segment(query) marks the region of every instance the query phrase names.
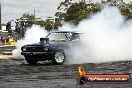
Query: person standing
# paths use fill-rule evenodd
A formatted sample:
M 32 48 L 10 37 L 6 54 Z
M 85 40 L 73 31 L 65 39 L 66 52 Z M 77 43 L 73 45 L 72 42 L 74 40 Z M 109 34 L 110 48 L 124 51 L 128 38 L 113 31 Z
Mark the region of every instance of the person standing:
M 8 31 L 8 33 L 12 33 L 11 25 L 11 21 L 9 21 L 6 26 L 6 31 Z

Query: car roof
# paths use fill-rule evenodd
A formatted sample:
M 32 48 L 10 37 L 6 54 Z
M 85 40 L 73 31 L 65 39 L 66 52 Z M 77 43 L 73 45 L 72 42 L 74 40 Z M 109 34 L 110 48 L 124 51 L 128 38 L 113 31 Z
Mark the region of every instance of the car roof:
M 50 32 L 53 33 L 78 33 L 79 34 L 81 32 L 73 31 L 56 31 L 54 32 Z

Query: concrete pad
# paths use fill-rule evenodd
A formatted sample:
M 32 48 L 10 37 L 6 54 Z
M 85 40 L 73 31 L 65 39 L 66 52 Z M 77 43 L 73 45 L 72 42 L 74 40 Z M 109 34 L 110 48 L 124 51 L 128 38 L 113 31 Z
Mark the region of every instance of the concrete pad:
M 17 46 L 15 45 L 3 45 L 3 47 L 13 46 Z
M 6 55 L 12 55 L 12 52 L 4 52 L 1 54 Z
M 0 59 L 12 59 L 14 57 L 11 55 L 0 55 Z
M 0 47 L 5 47 L 1 45 L 0 45 Z

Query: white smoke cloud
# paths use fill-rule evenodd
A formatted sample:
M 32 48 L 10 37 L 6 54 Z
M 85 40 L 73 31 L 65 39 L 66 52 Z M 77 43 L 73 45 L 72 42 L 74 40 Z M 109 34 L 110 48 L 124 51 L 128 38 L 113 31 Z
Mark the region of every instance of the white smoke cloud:
M 70 58 L 68 59 L 68 63 L 88 63 L 90 62 L 95 63 L 112 61 L 127 60 L 132 60 L 132 47 L 131 49 L 132 41 L 132 20 L 126 21 L 125 20 L 125 19 L 121 14 L 118 8 L 117 7 L 113 7 L 105 6 L 103 10 L 100 12 L 92 16 L 91 17 L 90 19 L 86 19 L 81 22 L 80 23 L 74 30 L 79 31 L 83 33 L 85 33 L 81 35 L 81 43 L 79 47 L 74 47 L 74 49 L 70 50 L 72 54 L 72 58 Z M 68 25 L 68 27 L 67 30 L 69 27 Z M 65 26 L 64 28 L 66 29 Z
M 41 37 L 45 37 L 46 36 L 48 32 L 39 26 L 35 25 L 34 25 L 30 28 L 32 29 L 27 29 L 26 34 L 25 32 L 25 37 L 22 39 L 17 41 L 16 48 L 16 49 L 12 51 L 13 57 L 16 58 L 24 58 L 21 54 L 21 47 L 28 44 L 37 43 L 39 42 Z
M 58 30 L 73 31 L 77 31 L 82 32 L 81 36 L 81 40 L 77 47 L 73 46 L 72 47 L 69 52 L 72 54 L 70 57 L 66 58 L 66 63 L 70 64 L 72 63 L 76 64 L 81 63 L 96 63 L 113 61 L 128 60 L 132 60 L 132 47 L 131 49 L 132 43 L 132 20 L 126 21 L 125 17 L 122 16 L 118 8 L 116 7 L 112 7 L 106 6 L 98 13 L 93 15 L 89 18 L 85 19 L 86 20 L 81 21 L 79 25 L 75 27 L 76 26 L 71 25 L 71 23 L 66 23 Z M 27 30 L 24 39 L 18 41 L 17 44 L 17 50 L 16 48 L 13 52 L 13 55 L 18 58 L 18 57 L 22 56 L 20 55 L 21 49 L 20 51 L 21 46 L 25 45 L 26 44 L 30 44 L 39 42 L 39 38 L 47 35 L 47 32 L 43 29 L 37 26 L 33 26 L 32 28 Z

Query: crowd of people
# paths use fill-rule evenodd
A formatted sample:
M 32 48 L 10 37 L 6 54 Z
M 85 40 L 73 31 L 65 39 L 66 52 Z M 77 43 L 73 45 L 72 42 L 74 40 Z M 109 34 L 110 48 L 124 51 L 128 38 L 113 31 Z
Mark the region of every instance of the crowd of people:
M 11 27 L 13 27 L 11 25 L 11 21 L 9 21 L 6 25 L 6 31 L 8 31 L 8 33 L 12 33 L 15 32 L 22 35 L 20 36 L 23 37 L 24 37 L 25 32 L 27 28 L 27 26 L 26 22 L 22 21 L 19 21 L 18 18 L 15 22 L 16 26 L 15 24 L 15 30 L 13 31 Z
M 20 37 L 24 37 L 24 35 L 26 31 L 27 27 L 27 23 L 24 21 L 19 21 L 18 19 L 14 22 L 16 23 L 15 30 L 16 33 L 20 34 Z
M 23 38 L 27 28 L 27 23 L 24 21 L 20 21 L 18 18 L 15 22 L 15 30 L 12 30 L 11 21 L 7 22 L 6 27 L 6 29 L 7 33 L 0 36 L 0 41 L 2 44 L 6 44 L 7 43 L 9 39 L 14 39 L 12 40 L 16 41 L 21 38 Z

